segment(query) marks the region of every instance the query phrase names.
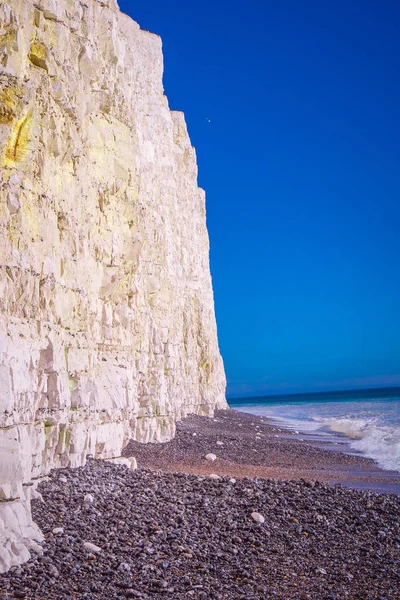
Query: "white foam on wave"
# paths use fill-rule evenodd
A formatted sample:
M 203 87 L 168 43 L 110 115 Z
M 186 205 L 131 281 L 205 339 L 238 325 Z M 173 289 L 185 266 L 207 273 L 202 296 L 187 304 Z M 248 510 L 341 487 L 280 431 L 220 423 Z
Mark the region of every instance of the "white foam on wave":
M 378 419 L 362 419 L 342 417 L 336 418 L 317 419 L 320 424 L 327 427 L 334 432 L 341 433 L 352 439 L 350 443 L 351 448 L 363 453 L 367 457 L 374 459 L 382 469 L 400 471 L 400 425 L 384 425 L 379 423 Z
M 361 419 L 345 417 L 334 417 L 336 418 L 328 417 L 329 418 L 316 417 L 315 420 L 319 425 L 319 427 L 324 426 L 337 433 L 342 433 L 348 437 L 357 439 L 363 437 L 364 433 L 372 423 L 365 419 Z
M 272 420 L 280 427 L 313 435 L 337 438 L 337 434 L 341 434 L 347 438 L 350 448 L 377 462 L 380 467 L 386 470 L 400 471 L 400 402 L 387 403 L 378 398 L 375 402 L 362 402 L 358 401 L 350 402 L 306 403 L 279 405 L 244 405 L 237 408 L 246 412 L 266 417 Z

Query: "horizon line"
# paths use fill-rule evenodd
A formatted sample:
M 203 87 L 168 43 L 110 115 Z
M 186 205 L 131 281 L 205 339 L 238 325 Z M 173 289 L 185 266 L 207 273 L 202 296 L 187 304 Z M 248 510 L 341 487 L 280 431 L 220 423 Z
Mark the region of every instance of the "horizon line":
M 227 401 L 232 400 L 248 399 L 257 398 L 265 398 L 302 396 L 319 395 L 323 394 L 326 395 L 331 395 L 345 393 L 370 392 L 376 390 L 393 390 L 397 389 L 400 390 L 400 384 L 393 384 L 395 385 L 377 386 L 366 388 L 359 388 L 343 389 L 324 391 L 301 392 L 287 393 L 267 393 L 254 395 L 240 396 L 226 396 Z

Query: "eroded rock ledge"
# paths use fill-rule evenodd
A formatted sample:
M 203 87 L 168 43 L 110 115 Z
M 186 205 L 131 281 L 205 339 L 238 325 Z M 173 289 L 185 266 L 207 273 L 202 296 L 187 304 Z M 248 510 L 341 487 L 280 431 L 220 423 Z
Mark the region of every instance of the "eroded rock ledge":
M 117 457 L 130 438 L 142 441 L 165 441 L 174 435 L 175 421 L 190 413 L 211 414 L 215 407 L 225 407 L 225 376 L 218 347 L 209 264 L 204 192 L 198 188 L 196 159 L 182 113 L 170 111 L 162 86 L 163 63 L 160 37 L 145 31 L 119 10 L 115 0 L 38 0 L 11 0 L 0 4 L 0 526 L 0 572 L 29 557 L 29 548 L 42 537 L 30 517 L 29 501 L 36 481 L 54 467 L 83 465 L 88 454 L 104 458 Z

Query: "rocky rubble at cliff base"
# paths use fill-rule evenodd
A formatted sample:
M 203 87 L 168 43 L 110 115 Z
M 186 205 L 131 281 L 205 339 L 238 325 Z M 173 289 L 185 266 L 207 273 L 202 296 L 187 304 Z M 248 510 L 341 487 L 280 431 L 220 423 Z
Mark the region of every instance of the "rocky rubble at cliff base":
M 39 486 L 45 503 L 36 500 L 32 504 L 34 519 L 45 533 L 42 556 L 36 555 L 26 564 L 0 576 L 0 595 L 5 600 L 16 598 L 59 600 L 101 600 L 133 598 L 216 599 L 246 600 L 287 598 L 291 600 L 322 599 L 396 600 L 400 598 L 399 558 L 400 554 L 400 497 L 362 492 L 316 482 L 296 481 L 291 482 L 244 478 L 233 482 L 227 476 L 216 480 L 195 475 L 167 474 L 140 469 L 133 472 L 122 466 L 91 459 L 86 466 L 73 470 L 54 470 L 49 479 Z M 265 523 L 255 522 L 252 512 L 264 516 Z M 84 502 L 87 494 L 93 495 L 93 502 Z

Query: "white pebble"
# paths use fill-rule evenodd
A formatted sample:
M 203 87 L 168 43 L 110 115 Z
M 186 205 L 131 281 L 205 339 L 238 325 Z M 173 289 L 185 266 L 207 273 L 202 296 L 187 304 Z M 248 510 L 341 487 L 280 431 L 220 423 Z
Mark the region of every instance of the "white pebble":
M 192 435 L 195 436 L 197 436 L 197 433 L 194 432 Z
M 57 527 L 59 528 L 54 528 L 52 531 L 52 533 L 56 535 L 64 533 L 64 529 L 61 527 Z
M 251 512 L 251 516 L 254 521 L 261 524 L 265 522 L 265 519 L 263 515 L 257 512 L 253 512 L 252 514 Z
M 219 475 L 215 474 L 210 474 L 209 477 L 210 478 L 214 480 L 219 480 L 222 478 Z
M 236 479 L 234 478 L 232 478 L 228 481 L 232 484 L 235 484 L 236 483 Z
M 222 446 L 225 444 L 223 442 L 218 440 L 216 443 L 218 446 Z
M 101 552 L 102 549 L 96 545 L 92 543 L 88 542 L 84 542 L 83 547 L 90 552 L 94 553 L 98 553 Z
M 205 456 L 206 460 L 211 461 L 209 462 L 214 462 L 217 458 L 216 454 L 210 453 Z
M 66 477 L 62 476 L 61 476 L 58 478 L 61 483 L 67 483 L 68 481 Z
M 84 497 L 84 502 L 87 503 L 92 503 L 94 502 L 94 498 L 92 494 L 86 494 Z

